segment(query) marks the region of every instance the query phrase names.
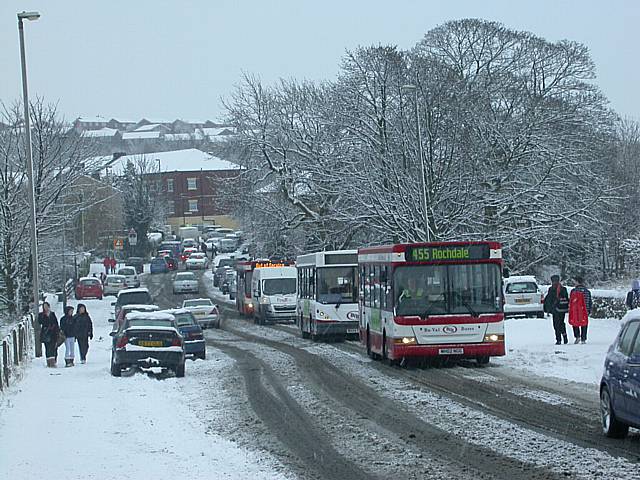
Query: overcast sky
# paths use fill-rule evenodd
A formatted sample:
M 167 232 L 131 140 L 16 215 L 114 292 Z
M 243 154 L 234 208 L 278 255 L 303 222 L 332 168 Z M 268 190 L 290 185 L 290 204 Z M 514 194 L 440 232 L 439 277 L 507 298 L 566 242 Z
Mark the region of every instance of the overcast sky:
M 287 0 L 203 0 L 199 1 L 127 0 L 88 1 L 84 0 L 0 0 L 0 101 L 9 102 L 21 96 L 18 38 L 15 13 L 24 10 L 38 10 L 42 16 L 37 22 L 29 22 L 26 27 L 30 92 L 59 103 L 59 108 L 67 118 L 98 115 L 136 120 L 144 116 L 150 119 L 220 119 L 222 112 L 220 98 L 229 93 L 243 71 L 259 74 L 268 83 L 280 77 L 334 79 L 343 53 L 360 45 L 394 44 L 403 49 L 411 48 L 430 29 L 449 20 L 473 17 L 499 21 L 514 29 L 530 31 L 549 40 L 571 39 L 588 45 L 597 66 L 597 82 L 616 110 L 624 115 L 640 119 L 640 98 L 638 94 L 640 31 L 640 0 L 519 1 L 458 0 Z

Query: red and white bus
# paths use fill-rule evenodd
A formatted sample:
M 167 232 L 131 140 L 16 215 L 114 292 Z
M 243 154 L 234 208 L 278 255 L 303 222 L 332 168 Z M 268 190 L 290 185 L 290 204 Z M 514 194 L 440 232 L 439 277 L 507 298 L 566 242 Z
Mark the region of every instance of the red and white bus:
M 491 356 L 505 355 L 502 280 L 502 244 L 495 242 L 448 242 L 441 243 L 400 244 L 387 246 L 363 248 L 358 250 L 360 289 L 359 303 L 360 315 L 359 333 L 361 342 L 365 345 L 369 356 L 394 362 L 417 357 L 439 357 L 473 358 L 482 364 L 488 363 Z

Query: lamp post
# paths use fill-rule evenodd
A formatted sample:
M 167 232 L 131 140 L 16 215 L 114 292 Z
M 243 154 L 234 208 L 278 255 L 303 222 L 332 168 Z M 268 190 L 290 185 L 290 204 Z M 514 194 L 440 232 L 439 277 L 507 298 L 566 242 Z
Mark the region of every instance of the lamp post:
M 24 32 L 23 24 L 25 20 L 33 21 L 37 20 L 41 15 L 37 12 L 23 12 L 17 14 L 20 46 L 24 112 L 25 138 L 25 142 L 27 161 L 27 171 L 29 183 L 28 187 L 31 215 L 31 239 L 32 247 L 31 254 L 32 262 L 33 306 L 34 320 L 36 319 L 39 311 L 39 291 L 38 258 L 37 230 L 36 215 L 35 192 L 31 137 L 28 93 L 27 82 L 27 74 L 25 53 Z M 38 327 L 33 329 L 36 334 L 35 351 L 37 357 L 41 357 L 42 353 Z
M 401 89 L 405 91 L 414 93 L 415 115 L 416 131 L 417 129 L 418 156 L 420 164 L 422 197 L 422 204 L 424 219 L 423 218 L 427 238 L 427 242 L 431 242 L 430 228 L 428 218 L 428 209 L 426 173 L 425 166 L 422 143 L 421 130 L 419 118 L 418 101 L 418 87 L 412 84 L 402 85 Z

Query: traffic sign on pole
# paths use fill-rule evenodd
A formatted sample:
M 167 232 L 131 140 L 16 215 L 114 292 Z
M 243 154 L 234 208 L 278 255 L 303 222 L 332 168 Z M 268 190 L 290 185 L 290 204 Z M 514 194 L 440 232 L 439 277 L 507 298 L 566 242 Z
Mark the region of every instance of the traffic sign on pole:
M 134 246 L 138 245 L 137 244 L 137 233 L 132 227 L 129 231 L 128 235 L 129 245 Z

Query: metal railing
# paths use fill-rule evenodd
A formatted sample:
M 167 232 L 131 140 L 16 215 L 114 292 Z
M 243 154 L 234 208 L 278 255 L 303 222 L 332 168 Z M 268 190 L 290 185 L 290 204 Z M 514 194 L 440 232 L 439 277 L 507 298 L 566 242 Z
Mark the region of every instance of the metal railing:
M 13 381 L 18 379 L 20 375 L 20 367 L 31 359 L 35 340 L 33 334 L 33 318 L 30 313 L 19 322 L 12 326 L 8 333 L 1 341 L 0 370 L 0 391 L 5 390 Z

